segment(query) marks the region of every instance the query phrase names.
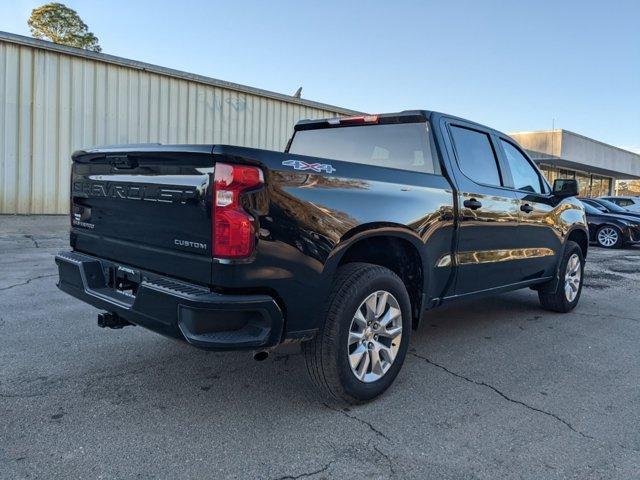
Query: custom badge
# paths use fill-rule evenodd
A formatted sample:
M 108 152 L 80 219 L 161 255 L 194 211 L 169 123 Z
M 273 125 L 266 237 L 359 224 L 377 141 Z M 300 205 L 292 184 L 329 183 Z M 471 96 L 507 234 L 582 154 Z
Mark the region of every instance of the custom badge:
M 329 174 L 335 172 L 336 170 L 333 166 L 329 164 L 315 163 L 309 163 L 299 160 L 290 159 L 282 162 L 282 165 L 292 167 L 296 170 L 304 171 L 305 170 L 311 170 L 318 173 L 324 172 Z

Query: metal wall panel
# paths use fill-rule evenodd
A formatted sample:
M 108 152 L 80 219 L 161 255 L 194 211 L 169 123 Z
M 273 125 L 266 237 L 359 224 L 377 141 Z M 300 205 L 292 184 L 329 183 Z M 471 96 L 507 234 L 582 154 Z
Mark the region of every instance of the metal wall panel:
M 298 119 L 329 117 L 352 112 L 336 107 L 319 108 L 316 103 L 292 99 L 287 102 L 285 96 L 246 87 L 235 89 L 232 84 L 182 73 L 183 79 L 173 71 L 163 75 L 161 67 L 155 67 L 156 71 L 125 64 L 134 62 L 103 55 L 60 51 L 67 47 L 48 47 L 48 43 L 30 39 L 18 42 L 8 41 L 5 33 L 0 38 L 0 213 L 43 214 L 68 213 L 70 155 L 74 150 L 97 145 L 153 142 L 170 143 L 222 143 L 283 151 L 295 123 Z

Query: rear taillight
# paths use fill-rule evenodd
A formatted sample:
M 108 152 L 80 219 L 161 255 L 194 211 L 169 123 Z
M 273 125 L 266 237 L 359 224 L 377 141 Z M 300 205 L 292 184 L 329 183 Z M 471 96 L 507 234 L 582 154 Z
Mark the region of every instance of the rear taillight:
M 241 258 L 249 256 L 253 251 L 255 244 L 255 230 L 253 217 L 243 209 L 240 203 L 240 197 L 243 192 L 256 187 L 264 183 L 262 171 L 258 167 L 217 163 L 215 167 L 213 195 L 213 243 L 212 256 L 219 258 Z

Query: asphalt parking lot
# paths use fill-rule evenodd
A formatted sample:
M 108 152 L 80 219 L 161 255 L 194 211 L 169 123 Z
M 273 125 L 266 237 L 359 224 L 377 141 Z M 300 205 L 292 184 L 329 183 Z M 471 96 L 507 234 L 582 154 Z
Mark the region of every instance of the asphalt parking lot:
M 116 331 L 96 327 L 96 310 L 57 291 L 53 254 L 67 246 L 67 217 L 0 217 L 0 478 L 239 478 L 282 479 L 343 477 L 465 479 L 527 478 L 640 479 L 640 248 L 608 252 L 592 247 L 587 264 L 585 289 L 577 310 L 565 316 L 540 310 L 535 292 L 526 290 L 432 311 L 411 340 L 411 352 L 394 386 L 380 399 L 364 406 L 342 409 L 325 404 L 310 391 L 301 357 L 295 350 L 274 355 L 259 364 L 246 353 L 214 353 L 201 351 L 134 326 Z

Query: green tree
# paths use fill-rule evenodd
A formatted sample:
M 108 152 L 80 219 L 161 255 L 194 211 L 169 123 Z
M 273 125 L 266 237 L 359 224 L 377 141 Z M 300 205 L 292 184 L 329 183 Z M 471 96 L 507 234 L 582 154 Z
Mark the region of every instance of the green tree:
M 55 43 L 89 50 L 98 52 L 102 51 L 97 38 L 93 33 L 89 32 L 87 26 L 78 15 L 76 11 L 60 3 L 49 3 L 32 10 L 31 16 L 28 21 L 28 25 L 32 33 L 33 37 L 40 39 L 49 39 Z

